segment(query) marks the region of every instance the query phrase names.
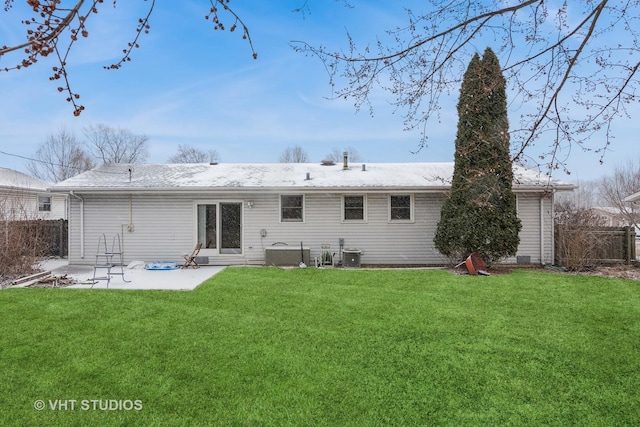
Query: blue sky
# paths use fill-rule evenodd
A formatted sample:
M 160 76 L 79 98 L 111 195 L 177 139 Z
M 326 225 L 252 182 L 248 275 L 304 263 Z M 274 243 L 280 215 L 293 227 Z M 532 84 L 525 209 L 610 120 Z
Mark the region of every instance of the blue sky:
M 115 10 L 110 2 L 105 2 L 97 15 L 88 22 L 90 37 L 76 44 L 69 70 L 73 87 L 79 93 L 86 109 L 78 119 L 56 88 L 59 84 L 48 80 L 53 60 L 42 60 L 32 68 L 0 74 L 0 150 L 28 158 L 47 137 L 62 128 L 72 131 L 81 139 L 83 127 L 101 123 L 149 136 L 150 162 L 163 163 L 176 152 L 178 144 L 188 144 L 205 150 L 216 149 L 223 162 L 275 162 L 287 147 L 300 145 L 308 152 L 312 162 L 320 161 L 334 148 L 355 147 L 365 162 L 411 162 L 452 161 L 457 120 L 456 110 L 457 92 L 446 98 L 442 123 L 432 123 L 429 130 L 429 146 L 416 153 L 420 135 L 403 131 L 403 118 L 389 106 L 390 97 L 385 93 L 376 94 L 373 118 L 367 111 L 356 112 L 350 101 L 328 99 L 332 94 L 327 75 L 320 60 L 294 52 L 289 45 L 291 40 L 302 40 L 314 45 L 322 44 L 336 50 L 347 47 L 346 29 L 360 41 L 374 43 L 376 36 L 407 21 L 403 6 L 425 4 L 420 1 L 351 1 L 353 8 L 344 7 L 341 1 L 310 1 L 310 14 L 292 13 L 304 0 L 259 1 L 231 1 L 248 26 L 259 58 L 254 60 L 248 45 L 239 33 L 214 31 L 204 18 L 208 2 L 184 0 L 179 2 L 159 1 L 151 20 L 151 32 L 140 39 L 141 48 L 134 51 L 131 62 L 115 72 L 101 69 L 115 61 L 134 33 L 137 19 L 142 16 L 147 2 L 119 1 Z M 572 152 L 569 163 L 572 175 L 559 178 L 589 180 L 611 173 L 612 168 L 638 152 L 633 135 L 639 129 L 632 121 L 622 118 L 614 123 L 616 140 L 601 167 L 595 154 Z M 21 42 L 22 28 L 15 23 L 24 18 L 19 4 L 9 13 L 0 12 L 0 45 Z M 0 154 L 0 166 L 26 171 L 24 159 Z M 13 57 L 0 58 L 0 66 L 11 64 Z

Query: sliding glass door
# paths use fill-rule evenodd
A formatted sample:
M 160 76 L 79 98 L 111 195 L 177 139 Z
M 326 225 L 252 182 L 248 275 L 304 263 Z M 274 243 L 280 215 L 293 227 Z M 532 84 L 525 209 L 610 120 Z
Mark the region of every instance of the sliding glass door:
M 202 248 L 214 250 L 218 254 L 242 254 L 242 202 L 212 202 L 210 203 L 197 203 L 197 237 L 198 243 L 202 243 Z
M 220 254 L 242 254 L 242 232 L 241 228 L 242 220 L 242 203 L 229 203 L 225 202 L 219 204 L 220 208 L 220 221 L 221 225 L 220 242 Z

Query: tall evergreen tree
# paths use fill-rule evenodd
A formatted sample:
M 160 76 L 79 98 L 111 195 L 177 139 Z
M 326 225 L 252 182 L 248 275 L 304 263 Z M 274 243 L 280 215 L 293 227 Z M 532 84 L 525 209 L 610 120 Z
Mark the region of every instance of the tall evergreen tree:
M 452 257 L 463 257 L 473 252 L 479 252 L 489 261 L 515 255 L 519 242 L 520 221 L 517 216 L 515 196 L 512 191 L 513 173 L 509 150 L 509 138 L 505 81 L 497 58 L 491 49 L 487 47 L 481 60 L 478 54 L 474 55 L 463 78 L 458 105 L 459 120 L 455 144 L 455 164 L 450 197 L 444 203 L 434 242 L 440 253 Z

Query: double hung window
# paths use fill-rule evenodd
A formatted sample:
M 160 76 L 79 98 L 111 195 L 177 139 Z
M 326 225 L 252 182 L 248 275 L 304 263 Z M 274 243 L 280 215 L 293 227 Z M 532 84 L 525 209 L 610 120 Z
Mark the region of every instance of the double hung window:
M 390 222 L 402 221 L 407 222 L 413 221 L 413 195 L 390 195 L 389 202 L 389 218 Z
M 343 198 L 343 221 L 366 221 L 366 197 L 362 195 L 344 195 Z
M 50 212 L 51 210 L 51 196 L 43 195 L 39 195 L 38 198 L 38 210 L 41 212 Z
M 304 222 L 304 195 L 280 195 L 280 208 L 281 214 L 280 216 L 281 222 Z

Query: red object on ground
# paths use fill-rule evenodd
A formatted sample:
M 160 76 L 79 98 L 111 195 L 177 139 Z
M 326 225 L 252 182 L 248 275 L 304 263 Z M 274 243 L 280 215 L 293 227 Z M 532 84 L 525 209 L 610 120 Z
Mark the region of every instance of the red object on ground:
M 477 275 L 477 272 L 473 264 L 473 261 L 471 255 L 470 255 L 466 258 L 465 263 L 465 265 L 469 274 L 473 275 Z
M 475 253 L 470 254 L 465 261 L 465 265 L 469 274 L 474 275 L 488 275 L 486 269 L 486 265 L 483 260 L 481 256 L 478 252 L 473 252 Z

